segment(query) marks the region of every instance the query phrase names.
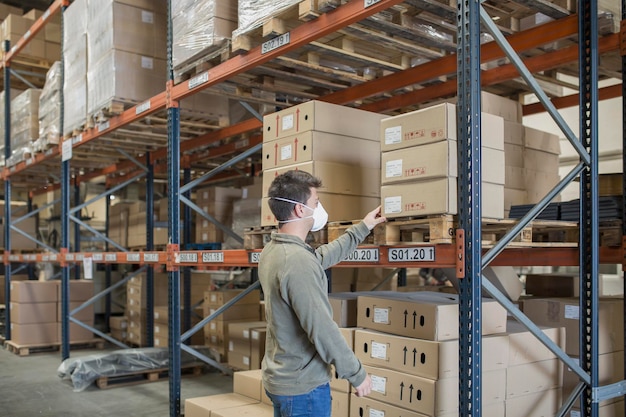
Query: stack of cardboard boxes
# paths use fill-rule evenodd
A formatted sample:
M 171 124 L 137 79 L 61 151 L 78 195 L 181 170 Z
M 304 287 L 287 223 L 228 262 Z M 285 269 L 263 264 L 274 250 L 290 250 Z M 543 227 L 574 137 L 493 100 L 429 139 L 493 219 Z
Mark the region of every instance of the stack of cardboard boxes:
M 154 308 L 154 347 L 168 347 L 169 339 L 168 335 L 169 333 L 169 306 L 160 306 Z M 188 341 L 190 345 L 204 345 L 204 339 L 203 334 L 201 331 L 193 334 Z M 202 308 L 198 306 L 191 316 L 191 327 L 195 326 L 199 321 L 198 317 L 202 314 Z M 183 320 L 184 309 L 181 307 L 181 323 Z M 183 329 L 181 324 L 181 332 L 183 332 L 187 329 Z M 181 298 L 181 304 L 183 302 Z
M 111 316 L 109 319 L 110 336 L 115 339 L 122 342 L 126 342 L 128 337 L 128 318 L 125 316 Z
M 382 157 L 381 177 L 382 185 L 381 193 L 383 210 L 383 215 L 389 218 L 438 214 L 457 214 L 457 179 L 458 175 L 456 106 L 452 104 L 445 103 L 424 109 L 384 119 L 381 123 L 380 130 Z M 490 162 L 482 165 L 482 217 L 493 218 L 504 218 L 504 162 L 503 121 L 501 117 L 483 113 L 481 128 L 482 147 L 481 151 L 483 160 Z
M 147 280 L 145 274 L 140 274 L 130 279 L 127 284 L 127 302 L 125 315 L 128 319 L 128 327 L 127 340 L 131 345 L 144 346 L 147 344 L 146 322 L 147 316 Z M 153 302 L 155 307 L 168 305 L 168 275 L 165 273 L 154 273 L 153 282 Z
M 601 298 L 599 305 L 599 319 L 594 325 L 598 326 L 599 384 L 603 386 L 624 380 L 624 330 L 622 321 L 620 320 L 623 316 L 623 298 Z M 567 298 L 531 298 L 523 301 L 523 311 L 534 322 L 540 325 L 565 327 L 566 335 L 565 352 L 577 361 L 581 353 L 579 335 L 579 323 L 581 318 L 579 302 L 579 298 Z M 601 415 L 613 416 L 624 415 L 624 401 L 622 396 L 600 402 Z M 563 366 L 563 396 L 566 397 L 570 395 L 579 380 L 576 374 L 569 368 Z M 576 402 L 575 407 L 577 410 L 580 404 Z
M 75 0 L 64 12 L 65 21 L 73 23 L 63 25 L 63 44 L 64 78 L 63 90 L 64 98 L 64 127 L 63 136 L 68 135 L 77 130 L 82 130 L 87 124 L 87 36 L 87 0 Z
M 20 57 L 37 61 L 35 62 L 46 61 L 51 63 L 60 59 L 60 41 L 61 37 L 60 20 L 60 16 L 58 15 L 50 19 L 42 29 L 33 37 L 31 37 L 20 53 Z M 11 47 L 15 46 L 18 42 L 30 29 L 36 20 L 43 15 L 43 12 L 33 9 L 23 15 L 21 9 L 12 8 L 5 18 L 0 26 L 0 32 L 2 35 L 2 40 L 9 40 Z
M 46 75 L 46 81 L 40 97 L 39 108 L 39 135 L 37 143 L 35 146 L 35 151 L 42 151 L 53 145 L 59 145 L 60 129 L 61 108 L 60 104 L 63 85 L 63 79 L 61 76 L 61 62 L 57 61 L 51 66 Z
M 253 370 L 261 368 L 261 363 L 265 350 L 266 321 L 244 321 L 246 322 L 230 323 L 228 326 L 228 364 L 234 368 L 240 370 Z
M 7 166 L 16 163 L 32 155 L 34 142 L 39 138 L 39 101 L 41 93 L 41 89 L 32 88 L 25 91 L 12 100 L 11 105 L 11 148 L 12 154 L 11 158 L 6 160 Z
M 234 305 L 227 309 L 215 319 L 211 320 L 204 328 L 205 344 L 214 350 L 222 356 L 222 362 L 228 362 L 229 358 L 229 324 L 241 322 L 258 321 L 260 318 L 260 291 L 252 291 L 241 299 Z M 216 312 L 221 307 L 240 294 L 244 290 L 221 290 L 219 291 L 206 291 L 204 297 L 203 310 L 204 308 L 204 318 Z
M 58 281 L 17 281 L 11 283 L 11 301 L 10 305 L 11 323 L 11 340 L 18 345 L 51 345 L 59 343 L 62 337 L 62 319 L 61 288 Z M 77 308 L 93 296 L 93 282 L 86 280 L 70 281 L 69 302 L 69 313 Z M 69 339 L 70 343 L 93 341 L 93 334 L 76 323 L 70 322 L 69 327 Z M 85 324 L 94 327 L 94 305 L 88 305 L 71 316 Z
M 242 198 L 242 189 L 238 188 L 218 187 L 213 187 L 200 189 L 196 192 L 195 203 L 206 213 L 228 228 L 232 227 L 233 219 L 233 206 L 234 202 Z M 223 242 L 227 235 L 215 224 L 196 213 L 196 227 L 196 242 Z
M 263 122 L 263 200 L 261 208 L 261 225 L 265 226 L 278 224 L 269 209 L 267 194 L 272 181 L 277 176 L 289 170 L 300 170 L 308 172 L 321 179 L 322 185 L 318 190 L 319 200 L 329 214 L 329 221 L 361 219 L 365 213 L 379 205 L 380 187 L 380 166 L 378 128 L 382 115 L 351 108 L 318 101 L 311 101 L 265 116 Z

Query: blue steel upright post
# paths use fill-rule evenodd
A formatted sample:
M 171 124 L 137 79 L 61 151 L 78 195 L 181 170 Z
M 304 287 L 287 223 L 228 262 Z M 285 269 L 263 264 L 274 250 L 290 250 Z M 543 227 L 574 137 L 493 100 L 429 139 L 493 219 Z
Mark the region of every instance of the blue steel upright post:
M 191 318 L 192 314 L 191 303 L 191 269 L 187 267 L 183 269 L 183 281 L 184 285 L 183 298 L 183 325 L 182 330 L 186 332 L 191 328 Z M 191 208 L 185 203 L 183 210 L 183 242 L 186 248 L 191 242 Z M 191 171 L 189 167 L 185 167 L 183 171 L 183 181 L 185 185 L 191 181 Z M 182 194 L 188 199 L 191 199 L 191 189 Z M 190 338 L 188 344 L 191 343 Z
M 167 80 L 168 78 L 167 91 L 168 153 L 167 157 L 168 171 L 168 234 L 169 240 L 168 253 L 180 249 L 180 236 L 179 232 L 180 216 L 180 110 L 177 103 L 171 100 L 170 92 L 174 81 L 172 58 L 172 18 L 171 11 L 172 1 L 168 0 L 167 65 L 168 69 Z M 168 262 L 168 316 L 169 320 L 168 333 L 169 359 L 169 395 L 170 417 L 180 417 L 181 409 L 181 342 L 180 319 L 180 270 Z
M 10 63 L 5 61 L 4 72 L 4 124 L 5 128 L 4 145 L 4 154 L 5 162 L 11 155 L 10 136 L 11 121 L 10 106 L 11 102 L 10 89 Z M 9 180 L 5 180 L 4 185 L 4 231 L 5 251 L 11 251 L 10 227 L 11 211 L 10 203 L 11 201 L 11 184 Z M 9 305 L 11 289 L 11 263 L 7 261 L 4 265 L 5 271 L 5 306 Z M 11 340 L 11 325 L 5 325 L 5 340 Z M 10 308 L 5 308 L 5 323 L 10 323 L 11 317 Z M 4 40 L 4 53 L 8 54 L 10 47 L 10 41 Z
M 626 170 L 626 84 L 622 81 L 622 132 L 623 148 L 622 185 L 622 236 L 626 236 L 626 196 Z M 622 80 L 626 79 L 626 51 L 622 50 Z M 621 17 L 623 22 L 626 21 L 626 0 L 622 0 L 621 5 L 622 15 Z M 626 271 L 623 271 L 623 294 L 626 294 Z M 626 320 L 624 320 L 624 346 L 626 346 Z M 624 353 L 624 374 L 626 377 L 626 350 Z M 626 249 L 626 238 L 623 238 L 622 247 Z M 626 297 L 623 300 L 623 306 L 625 312 L 626 310 Z M 623 264 L 621 269 L 625 269 Z M 623 396 L 624 400 L 626 400 L 626 396 Z
M 150 251 L 154 250 L 154 168 L 149 151 L 146 155 L 146 166 L 148 170 L 146 178 L 146 250 Z M 154 347 L 154 267 L 149 264 L 146 273 L 146 330 L 146 345 L 150 347 Z
M 81 252 L 81 246 L 80 227 L 78 224 L 74 224 L 74 252 Z M 75 177 L 73 186 L 74 194 L 74 207 L 81 205 L 80 192 L 80 185 Z M 75 264 L 73 268 L 74 272 L 74 279 L 80 279 L 80 264 Z M 77 212 L 77 217 L 82 220 L 81 212 Z
M 579 5 L 579 71 L 580 140 L 590 156 L 589 166 L 581 172 L 580 185 L 580 285 L 579 348 L 580 365 L 590 376 L 590 384 L 582 391 L 580 408 L 584 417 L 598 417 L 599 403 L 593 399 L 593 392 L 598 386 L 598 326 L 599 294 L 598 296 L 599 245 L 598 138 L 598 20 L 597 0 L 580 0 Z
M 481 238 L 481 127 L 480 40 L 480 2 L 473 0 L 458 0 L 457 55 L 458 99 L 457 112 L 458 162 L 458 209 L 459 231 L 463 233 L 465 245 L 461 249 L 465 261 L 464 270 L 458 271 L 459 283 L 459 417 L 476 417 L 481 415 Z

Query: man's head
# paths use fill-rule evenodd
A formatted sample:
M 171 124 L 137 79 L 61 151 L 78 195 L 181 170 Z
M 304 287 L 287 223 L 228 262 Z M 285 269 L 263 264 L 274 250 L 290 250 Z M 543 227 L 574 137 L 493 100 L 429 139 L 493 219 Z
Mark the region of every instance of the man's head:
M 270 209 L 279 222 L 297 217 L 296 210 L 306 209 L 286 200 L 298 202 L 313 209 L 317 206 L 317 196 L 316 189 L 322 186 L 321 180 L 306 172 L 297 170 L 290 170 L 276 177 L 271 184 L 268 193 Z M 311 215 L 310 210 L 306 215 Z

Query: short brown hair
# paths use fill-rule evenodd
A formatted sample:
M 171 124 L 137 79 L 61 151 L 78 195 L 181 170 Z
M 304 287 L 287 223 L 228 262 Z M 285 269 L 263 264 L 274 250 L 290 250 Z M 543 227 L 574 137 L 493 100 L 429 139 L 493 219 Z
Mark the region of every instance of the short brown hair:
M 278 221 L 288 220 L 296 204 L 272 198 L 277 197 L 296 201 L 305 204 L 311 195 L 311 188 L 319 188 L 322 184 L 321 180 L 307 172 L 298 170 L 291 170 L 275 177 L 271 184 L 268 192 L 269 202 L 268 202 L 270 209 Z

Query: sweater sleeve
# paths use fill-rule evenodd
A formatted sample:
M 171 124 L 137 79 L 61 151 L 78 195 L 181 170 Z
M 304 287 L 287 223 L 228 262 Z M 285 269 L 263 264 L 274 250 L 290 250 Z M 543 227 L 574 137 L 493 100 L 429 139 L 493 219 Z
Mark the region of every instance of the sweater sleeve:
M 370 231 L 364 222 L 361 222 L 347 229 L 346 232 L 337 239 L 327 244 L 320 246 L 316 251 L 316 255 L 319 261 L 321 262 L 323 269 L 327 269 L 340 262 L 353 252 L 360 243 L 369 235 Z
M 348 345 L 332 317 L 332 311 L 327 294 L 326 279 L 323 271 L 313 257 L 309 256 L 305 259 L 299 259 L 298 274 L 294 274 L 283 283 L 287 298 L 301 325 L 311 342 L 315 347 L 317 353 L 324 362 L 334 365 L 340 378 L 346 379 L 355 387 L 359 386 L 366 378 L 366 373 L 360 362 Z

